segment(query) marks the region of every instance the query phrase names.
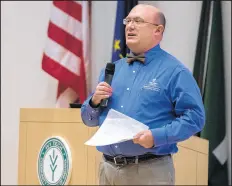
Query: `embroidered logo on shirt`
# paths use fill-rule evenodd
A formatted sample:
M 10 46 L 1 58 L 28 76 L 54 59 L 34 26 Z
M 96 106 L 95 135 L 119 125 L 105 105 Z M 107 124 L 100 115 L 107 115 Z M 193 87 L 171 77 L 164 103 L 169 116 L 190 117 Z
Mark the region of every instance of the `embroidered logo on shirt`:
M 156 91 L 160 91 L 160 87 L 159 87 L 157 82 L 156 79 L 152 79 L 149 83 L 143 86 L 143 89 L 151 90 Z

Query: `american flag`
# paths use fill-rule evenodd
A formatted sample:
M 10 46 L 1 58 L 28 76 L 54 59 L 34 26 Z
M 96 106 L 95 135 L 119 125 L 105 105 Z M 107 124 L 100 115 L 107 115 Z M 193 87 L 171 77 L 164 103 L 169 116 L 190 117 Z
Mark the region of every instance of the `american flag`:
M 89 1 L 53 1 L 52 4 L 51 16 L 49 22 L 47 34 L 48 37 L 42 60 L 42 69 L 52 76 L 58 80 L 56 107 L 61 107 L 68 108 L 70 103 L 76 102 L 78 99 L 81 104 L 86 99 L 88 90 L 87 89 L 87 85 L 89 85 L 89 55 L 90 57 L 89 48 Z

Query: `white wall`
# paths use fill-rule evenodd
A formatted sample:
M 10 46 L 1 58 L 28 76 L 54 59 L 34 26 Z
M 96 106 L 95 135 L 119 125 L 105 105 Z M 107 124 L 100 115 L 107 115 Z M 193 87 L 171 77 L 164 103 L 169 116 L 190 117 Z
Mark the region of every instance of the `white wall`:
M 1 36 L 2 40 L 1 45 L 1 57 L 2 88 L 1 101 L 2 110 L 1 165 L 1 184 L 17 184 L 17 165 L 19 108 L 24 107 L 54 107 L 57 81 L 41 70 L 41 59 L 46 40 L 47 27 L 50 13 L 50 8 L 51 2 L 46 1 L 22 2 L 13 1 L 9 3 L 5 1 L 1 3 Z M 167 27 L 161 46 L 177 57 L 192 71 L 193 65 L 201 2 L 164 2 L 159 1 L 151 2 L 149 0 L 148 4 L 153 4 L 160 8 L 165 13 L 167 20 Z M 92 89 L 95 88 L 100 70 L 105 64 L 111 60 L 112 41 L 113 37 L 116 6 L 116 1 L 103 2 L 99 1 L 94 1 L 92 5 L 92 75 Z M 231 10 L 230 2 L 224 2 L 223 9 L 224 7 L 225 34 L 226 39 L 224 44 L 226 49 L 225 58 L 226 56 L 227 95 L 227 99 L 230 100 L 231 64 L 231 42 L 231 22 L 230 18 Z M 227 110 L 228 130 L 231 126 L 230 113 L 231 109 L 231 105 L 227 105 L 228 111 Z
M 45 45 L 47 28 L 49 18 L 50 6 L 51 2 L 27 1 L 28 2 L 16 1 L 1 2 L 1 39 L 2 37 L 1 46 L 1 76 L 2 74 L 1 85 L 1 106 L 2 110 L 1 117 L 2 124 L 1 147 L 1 184 L 7 184 L 16 185 L 17 183 L 18 144 L 19 120 L 19 109 L 22 107 L 53 107 L 55 100 L 56 92 L 56 81 L 41 70 L 41 63 L 42 51 Z
M 228 162 L 229 176 L 230 174 L 229 181 L 230 185 L 231 183 L 231 2 L 229 1 L 224 1 L 222 7 L 223 13 L 222 11 L 223 21 L 223 29 L 224 41 L 223 39 L 224 48 L 225 54 L 224 52 L 225 66 L 225 75 L 226 85 L 225 89 L 226 95 L 226 118 L 227 128 L 226 128 L 228 140 L 229 162 L 228 160 Z
M 106 64 L 107 63 L 111 61 L 111 56 L 113 39 L 114 31 L 114 23 L 116 15 L 116 10 L 117 2 L 115 1 L 94 1 L 92 5 L 92 15 L 91 20 L 92 18 L 92 45 L 91 49 L 92 53 L 92 90 L 94 90 L 97 84 L 98 78 L 98 76 L 101 70 Z

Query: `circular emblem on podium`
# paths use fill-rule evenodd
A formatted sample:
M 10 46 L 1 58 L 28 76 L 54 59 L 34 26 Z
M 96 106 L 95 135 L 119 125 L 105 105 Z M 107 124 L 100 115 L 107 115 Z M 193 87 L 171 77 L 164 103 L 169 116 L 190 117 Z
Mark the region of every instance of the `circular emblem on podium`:
M 40 182 L 41 185 L 67 185 L 69 182 L 71 174 L 72 164 L 71 153 L 70 149 L 68 145 L 64 139 L 56 136 L 57 137 L 53 137 L 46 139 L 41 148 L 39 154 L 37 164 L 38 178 Z

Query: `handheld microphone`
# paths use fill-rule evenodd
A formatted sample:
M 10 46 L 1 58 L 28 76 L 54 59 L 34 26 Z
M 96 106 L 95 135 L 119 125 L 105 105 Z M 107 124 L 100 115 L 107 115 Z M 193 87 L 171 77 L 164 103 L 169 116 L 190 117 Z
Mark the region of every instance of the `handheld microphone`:
M 111 84 L 113 77 L 115 69 L 115 64 L 113 63 L 107 63 L 105 71 L 105 79 L 104 81 L 110 85 L 111 85 Z M 103 107 L 107 107 L 108 103 L 108 98 L 104 98 L 106 99 L 101 100 L 100 106 Z

